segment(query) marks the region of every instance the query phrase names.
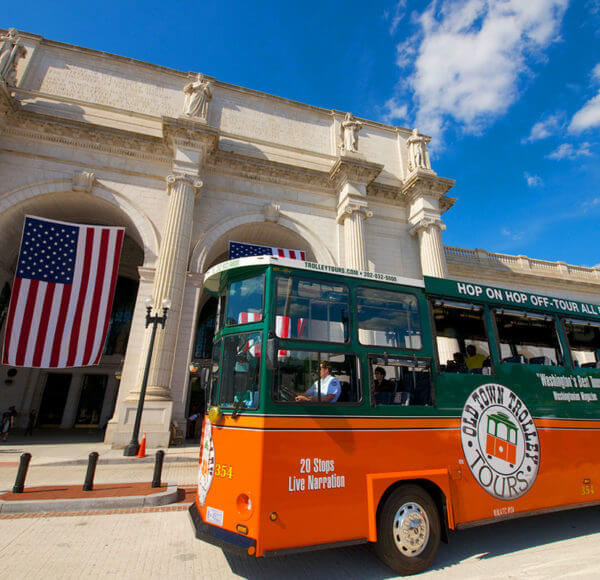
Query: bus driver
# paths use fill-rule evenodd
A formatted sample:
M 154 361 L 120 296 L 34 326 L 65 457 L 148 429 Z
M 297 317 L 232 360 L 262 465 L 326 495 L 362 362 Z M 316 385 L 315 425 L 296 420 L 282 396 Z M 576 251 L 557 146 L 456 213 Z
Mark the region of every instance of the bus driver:
M 339 380 L 331 375 L 332 367 L 329 361 L 321 361 L 320 366 L 320 381 L 318 380 L 303 394 L 295 395 L 295 401 L 312 401 L 331 402 L 336 403 L 341 393 L 341 386 Z M 320 400 L 318 395 L 320 391 Z

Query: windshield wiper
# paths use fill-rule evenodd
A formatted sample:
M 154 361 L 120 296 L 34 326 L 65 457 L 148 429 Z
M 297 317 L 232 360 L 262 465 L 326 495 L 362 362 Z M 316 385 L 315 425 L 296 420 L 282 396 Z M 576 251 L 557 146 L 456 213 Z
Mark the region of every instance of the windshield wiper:
M 239 399 L 241 400 L 236 401 L 233 406 L 232 418 L 236 418 L 240 413 L 241 409 L 245 406 L 245 403 L 243 399 Z

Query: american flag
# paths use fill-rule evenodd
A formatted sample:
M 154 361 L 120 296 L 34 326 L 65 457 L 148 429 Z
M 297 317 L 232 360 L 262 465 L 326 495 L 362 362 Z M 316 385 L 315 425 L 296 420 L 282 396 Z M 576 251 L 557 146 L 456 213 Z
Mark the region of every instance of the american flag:
M 229 259 L 262 255 L 271 255 L 286 258 L 302 260 L 306 260 L 306 255 L 305 251 L 264 246 L 246 243 L 230 241 L 229 244 Z
M 6 365 L 41 368 L 62 368 L 99 364 L 108 328 L 125 228 L 79 225 L 26 216 L 7 321 L 2 363 Z
M 295 338 L 291 336 L 292 322 L 292 318 L 288 316 L 276 315 L 276 335 L 281 338 Z M 306 318 L 297 318 L 297 334 L 296 338 L 301 338 L 306 324 Z M 278 350 L 278 357 L 287 357 L 290 355 L 290 351 L 286 350 Z

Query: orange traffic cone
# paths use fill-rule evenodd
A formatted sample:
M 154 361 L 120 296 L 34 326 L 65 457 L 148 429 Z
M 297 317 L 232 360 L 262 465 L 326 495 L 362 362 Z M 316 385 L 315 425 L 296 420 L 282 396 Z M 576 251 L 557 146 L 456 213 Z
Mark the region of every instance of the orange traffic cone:
M 146 457 L 146 433 L 144 433 L 144 437 L 142 439 L 136 458 L 142 458 Z

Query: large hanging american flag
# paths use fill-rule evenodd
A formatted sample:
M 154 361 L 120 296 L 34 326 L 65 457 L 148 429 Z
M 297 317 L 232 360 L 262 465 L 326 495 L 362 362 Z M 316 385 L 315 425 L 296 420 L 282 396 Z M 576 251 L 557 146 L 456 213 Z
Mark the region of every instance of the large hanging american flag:
M 73 224 L 26 216 L 7 321 L 2 363 L 7 365 L 42 368 L 61 368 L 94 365 L 100 360 L 108 328 L 125 228 Z
M 229 244 L 229 259 L 262 255 L 271 255 L 286 258 L 302 260 L 306 260 L 306 255 L 305 251 L 264 246 L 253 244 L 230 241 Z

